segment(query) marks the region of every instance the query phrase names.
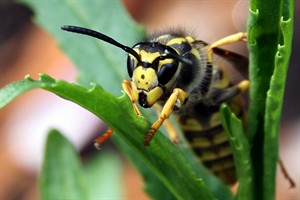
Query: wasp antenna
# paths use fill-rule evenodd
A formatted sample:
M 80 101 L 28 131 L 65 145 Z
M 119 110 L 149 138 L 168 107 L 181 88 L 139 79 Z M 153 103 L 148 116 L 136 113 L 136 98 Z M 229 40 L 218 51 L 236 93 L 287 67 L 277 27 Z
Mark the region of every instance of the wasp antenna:
M 91 36 L 111 44 L 122 49 L 126 52 L 132 55 L 139 61 L 140 61 L 140 57 L 133 49 L 118 42 L 112 38 L 101 33 L 93 30 L 81 27 L 68 25 L 65 25 L 60 28 L 65 31 L 72 32 L 85 35 Z
M 190 65 L 194 64 L 191 62 L 193 61 L 189 59 L 174 53 L 169 53 L 165 56 L 161 56 L 160 60 L 166 59 L 167 58 L 171 58 L 175 59 L 180 62 Z
M 179 55 L 174 54 L 174 58 L 181 62 L 186 64 L 191 65 L 193 64 L 192 60 L 189 59 Z

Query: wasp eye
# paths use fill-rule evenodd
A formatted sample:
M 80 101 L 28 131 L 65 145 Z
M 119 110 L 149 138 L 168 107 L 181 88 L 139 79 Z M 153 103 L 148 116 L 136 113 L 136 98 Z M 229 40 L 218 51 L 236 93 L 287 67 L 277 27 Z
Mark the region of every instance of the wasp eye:
M 133 57 L 129 56 L 128 55 L 127 62 L 127 68 L 129 76 L 132 77 L 134 69 L 135 69 L 136 65 L 136 61 Z
M 167 84 L 172 78 L 175 74 L 177 70 L 178 66 L 178 62 L 174 61 L 173 62 L 162 65 L 160 69 L 157 73 L 158 78 L 158 82 L 163 85 Z

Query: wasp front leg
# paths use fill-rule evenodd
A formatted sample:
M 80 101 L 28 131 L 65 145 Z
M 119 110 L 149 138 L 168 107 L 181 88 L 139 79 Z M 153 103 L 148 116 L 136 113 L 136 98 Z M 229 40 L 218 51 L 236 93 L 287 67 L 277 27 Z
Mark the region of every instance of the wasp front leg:
M 179 88 L 175 88 L 163 107 L 158 119 L 156 120 L 148 131 L 144 140 L 144 144 L 145 146 L 149 146 L 150 141 L 151 141 L 154 135 L 165 120 L 169 117 L 173 110 L 175 104 L 179 101 L 181 106 L 183 104 L 184 104 L 187 98 L 187 96 L 186 92 Z
M 180 141 L 179 140 L 179 135 L 175 127 L 169 119 L 166 119 L 164 123 L 164 125 L 167 131 L 171 141 L 176 145 L 178 145 Z
M 141 113 L 137 107 L 135 103 L 134 96 L 131 87 L 131 82 L 127 80 L 124 80 L 122 85 L 123 89 L 127 95 L 128 95 L 130 99 L 134 110 L 137 115 L 141 115 Z M 100 149 L 100 145 L 105 141 L 112 135 L 113 131 L 110 127 L 103 135 L 97 138 L 96 139 L 94 145 L 97 149 Z
M 124 91 L 129 97 L 131 101 L 133 108 L 136 114 L 140 116 L 142 115 L 138 108 L 137 107 L 135 103 L 135 100 L 133 92 L 131 86 L 131 82 L 128 80 L 124 80 L 122 84 L 122 87 Z
M 170 139 L 175 145 L 178 145 L 179 143 L 179 135 L 175 127 L 172 123 L 168 117 L 167 119 L 165 119 L 163 124 L 166 129 Z M 162 109 L 162 108 L 159 104 L 154 104 L 154 109 L 159 117 L 160 114 Z

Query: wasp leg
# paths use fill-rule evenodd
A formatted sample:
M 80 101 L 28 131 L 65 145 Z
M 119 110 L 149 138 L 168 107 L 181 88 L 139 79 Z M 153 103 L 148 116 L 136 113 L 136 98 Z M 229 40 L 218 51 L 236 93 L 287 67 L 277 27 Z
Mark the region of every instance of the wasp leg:
M 102 143 L 108 139 L 112 135 L 113 131 L 113 130 L 109 128 L 103 135 L 95 139 L 95 141 L 94 145 L 96 148 L 96 149 L 100 150 L 100 147 L 101 143 Z
M 212 58 L 213 50 L 214 48 L 228 44 L 234 43 L 235 42 L 244 40 L 245 41 L 247 37 L 247 33 L 241 32 L 234 34 L 221 39 L 215 42 L 208 47 L 207 51 L 208 57 L 208 61 L 211 62 L 212 62 Z
M 222 90 L 223 91 L 216 94 L 216 95 L 212 97 L 214 99 L 214 103 L 217 104 L 218 104 L 229 101 L 230 100 L 237 95 L 246 91 L 249 89 L 250 82 L 248 80 L 244 80 L 235 85 L 226 89 Z
M 141 115 L 141 113 L 135 104 L 133 93 L 131 87 L 131 82 L 127 80 L 124 80 L 122 85 L 123 89 L 129 97 L 130 99 L 135 112 L 137 115 Z M 110 127 L 103 135 L 95 139 L 95 141 L 94 146 L 98 149 L 100 149 L 100 145 L 105 141 L 112 135 L 113 131 Z
M 180 105 L 184 103 L 187 98 L 187 96 L 186 92 L 179 88 L 175 88 L 165 104 L 160 114 L 158 119 L 156 120 L 148 131 L 144 140 L 144 144 L 145 146 L 149 146 L 149 144 L 152 138 L 158 129 L 167 118 L 169 117 L 173 110 L 174 105 L 179 101 L 180 103 Z
M 171 141 L 176 145 L 180 144 L 179 143 L 179 135 L 176 129 L 172 123 L 169 119 L 168 117 L 167 120 L 166 118 L 163 124 L 165 127 L 169 136 Z M 155 106 L 153 106 L 158 116 L 160 115 L 162 108 L 160 105 L 156 104 L 153 105 Z
M 137 107 L 135 103 L 135 101 L 133 93 L 131 86 L 131 82 L 127 80 L 124 80 L 122 84 L 122 87 L 125 92 L 129 97 L 131 101 L 133 108 L 136 114 L 141 116 L 141 113 Z
M 179 135 L 176 129 L 169 119 L 167 119 L 164 121 L 164 125 L 167 130 L 167 132 L 172 142 L 176 145 L 180 144 L 179 143 Z
M 295 188 L 296 186 L 295 182 L 294 181 L 288 173 L 281 158 L 279 158 L 278 162 L 281 170 L 284 176 L 288 181 L 290 184 L 290 188 Z

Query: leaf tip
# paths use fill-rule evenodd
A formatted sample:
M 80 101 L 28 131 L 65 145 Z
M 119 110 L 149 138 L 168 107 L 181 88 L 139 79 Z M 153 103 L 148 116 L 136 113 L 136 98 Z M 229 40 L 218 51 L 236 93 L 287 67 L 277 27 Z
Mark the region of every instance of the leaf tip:
M 50 83 L 55 83 L 55 79 L 54 79 L 48 75 L 43 73 L 40 73 L 39 75 L 39 79 L 41 82 Z
M 28 74 L 26 75 L 25 75 L 24 79 L 29 81 L 33 81 L 33 80 L 29 74 Z
M 249 8 L 249 12 L 253 15 L 257 17 L 259 14 L 259 9 L 256 8 L 256 9 Z
M 57 130 L 55 129 L 51 129 L 48 133 L 47 137 L 47 141 L 52 140 L 55 138 L 63 138 L 62 134 Z

